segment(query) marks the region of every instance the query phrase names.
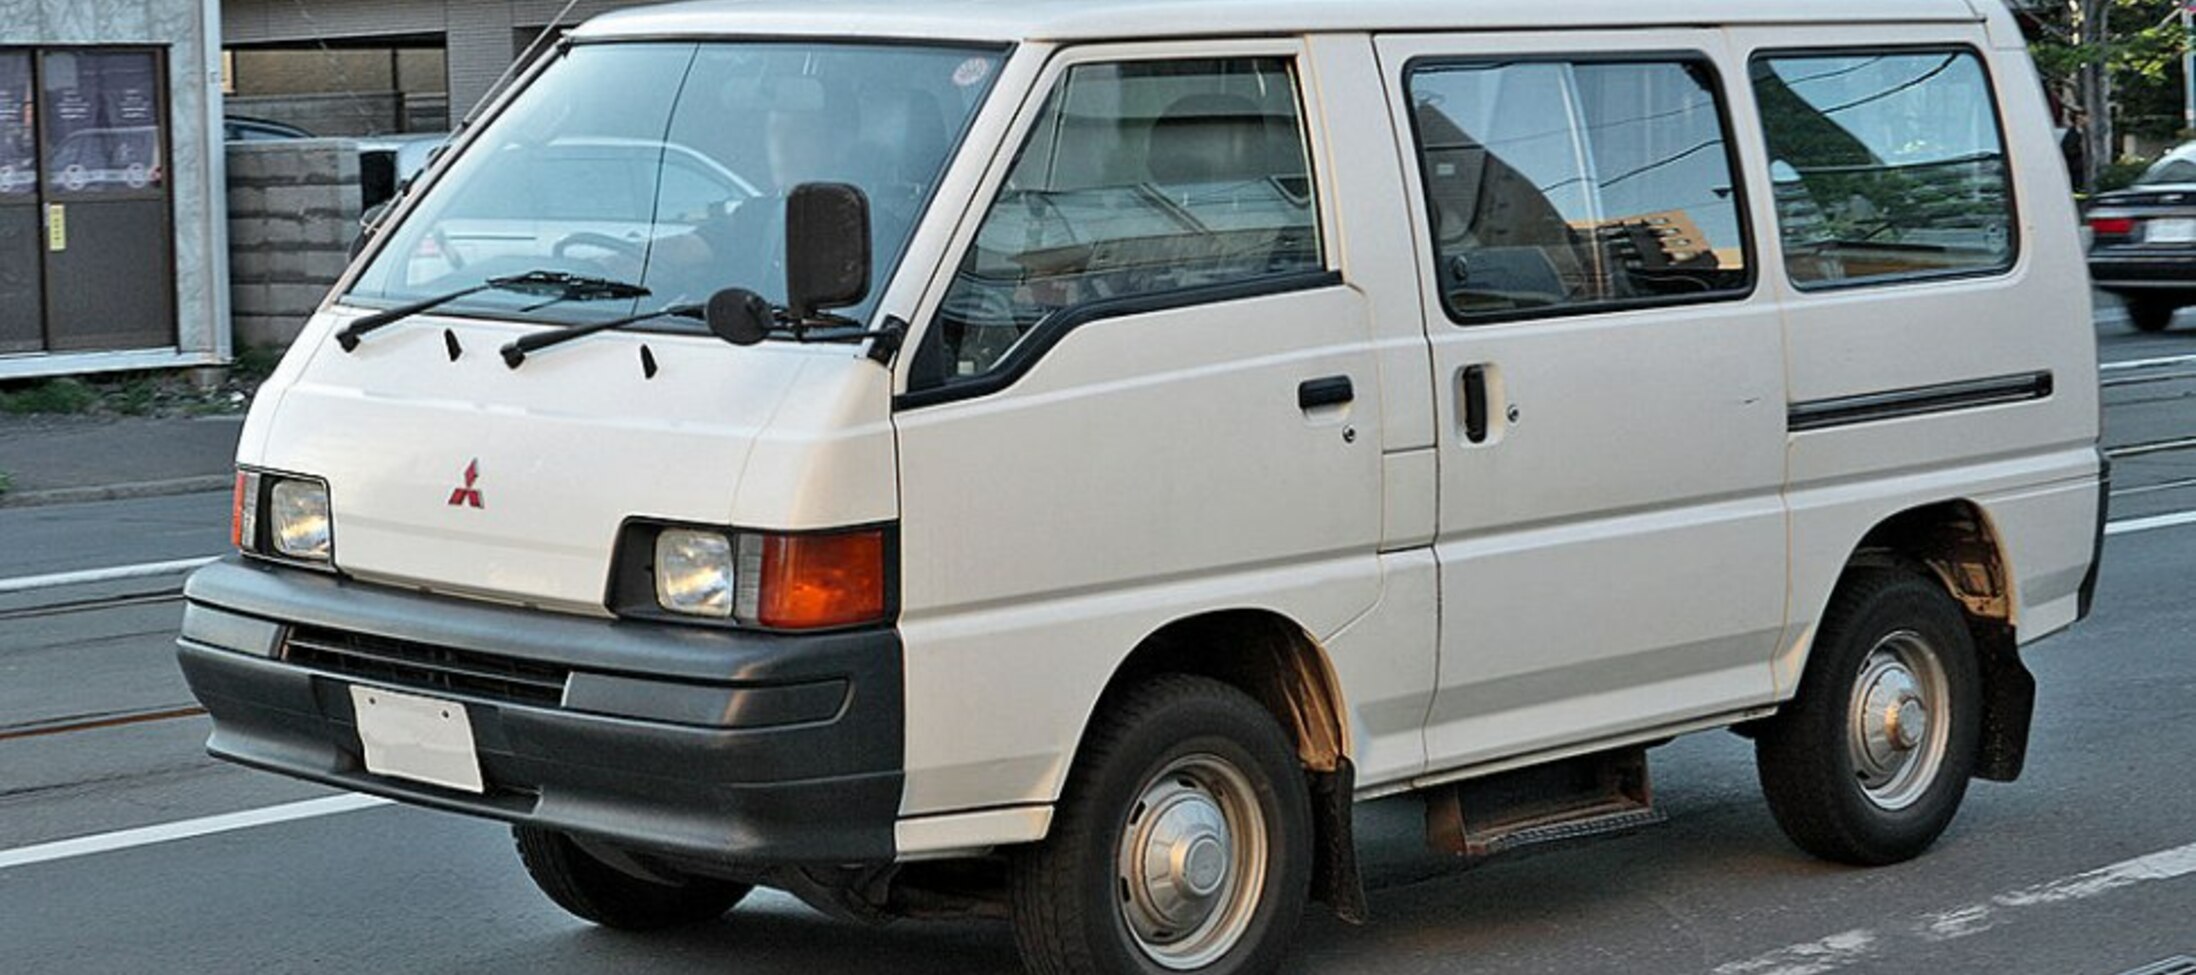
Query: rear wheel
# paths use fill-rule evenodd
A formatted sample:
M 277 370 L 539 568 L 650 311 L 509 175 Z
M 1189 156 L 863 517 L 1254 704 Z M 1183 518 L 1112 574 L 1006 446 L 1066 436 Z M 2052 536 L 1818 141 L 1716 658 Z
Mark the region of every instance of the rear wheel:
M 752 890 L 748 885 L 702 878 L 680 878 L 676 884 L 645 879 L 623 870 L 588 852 L 566 834 L 520 825 L 513 830 L 518 853 L 530 877 L 545 895 L 569 913 L 598 925 L 622 930 L 653 930 L 699 923 L 723 916 Z
M 1764 726 L 1756 740 L 1758 771 L 1768 804 L 1781 828 L 1804 850 L 1827 859 L 1866 866 L 1910 860 L 1931 845 L 1955 815 L 1975 765 L 1980 733 L 1981 688 L 1976 652 L 1961 609 L 1934 580 L 1904 570 L 1860 569 L 1848 573 L 1823 620 L 1796 699 Z
M 1048 840 L 1020 855 L 1013 870 L 1011 897 L 1016 940 L 1028 969 L 1040 975 L 1103 975 L 1176 972 L 1261 973 L 1275 970 L 1309 895 L 1312 825 L 1307 781 L 1290 742 L 1270 714 L 1237 689 L 1210 679 L 1171 675 L 1120 694 L 1098 719 L 1082 748 Z
M 2124 303 L 2132 325 L 2141 332 L 2152 333 L 2162 332 L 2170 327 L 2180 305 L 2172 300 L 2153 297 L 2127 297 Z

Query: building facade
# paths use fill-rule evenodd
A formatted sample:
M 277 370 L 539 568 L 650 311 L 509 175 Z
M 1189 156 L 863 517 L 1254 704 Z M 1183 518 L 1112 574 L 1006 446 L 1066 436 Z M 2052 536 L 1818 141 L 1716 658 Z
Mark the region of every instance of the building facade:
M 486 94 L 514 60 L 566 7 L 567 0 L 222 0 L 223 43 L 230 49 L 236 91 L 262 115 L 282 116 L 324 135 L 358 135 L 449 127 Z M 616 0 L 578 0 L 563 19 L 568 26 L 605 11 L 641 4 Z M 272 99 L 273 95 L 348 97 L 350 101 L 334 111 L 298 96 L 295 106 Z M 441 54 L 441 72 L 419 63 L 422 51 Z M 439 126 L 434 111 L 438 94 L 447 100 Z M 379 100 L 393 96 L 394 114 Z M 377 120 L 360 130 L 362 118 Z
M 218 15 L 213 0 L 0 0 L 0 379 L 101 371 L 213 365 L 230 355 L 223 158 L 220 151 Z

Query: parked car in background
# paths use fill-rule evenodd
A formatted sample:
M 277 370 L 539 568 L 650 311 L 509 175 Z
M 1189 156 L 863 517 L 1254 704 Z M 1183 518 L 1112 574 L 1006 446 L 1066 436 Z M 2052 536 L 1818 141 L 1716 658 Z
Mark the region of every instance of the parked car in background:
M 2097 196 L 2088 210 L 2088 224 L 2093 236 L 2088 262 L 2095 286 L 2123 299 L 2133 326 L 2148 333 L 2168 329 L 2178 309 L 2196 304 L 2196 141 L 2167 152 L 2128 189 Z
M 393 198 L 404 184 L 423 171 L 451 135 L 447 132 L 387 135 L 359 139 L 360 155 L 361 201 L 363 208 L 372 208 Z
M 231 142 L 242 141 L 251 142 L 314 138 L 315 134 L 298 126 L 273 120 L 247 116 L 229 115 L 223 119 L 224 139 Z

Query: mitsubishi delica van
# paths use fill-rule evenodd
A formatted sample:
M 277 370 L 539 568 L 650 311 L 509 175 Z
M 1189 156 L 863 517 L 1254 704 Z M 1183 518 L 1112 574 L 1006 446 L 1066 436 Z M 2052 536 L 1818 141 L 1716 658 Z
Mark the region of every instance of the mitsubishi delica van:
M 1690 0 L 1684 3 L 1240 0 L 758 0 L 639 9 L 593 20 L 556 45 L 401 198 L 262 391 L 239 447 L 234 554 L 191 578 L 179 653 L 222 758 L 342 788 L 511 823 L 523 865 L 554 902 L 598 925 L 646 929 L 719 917 L 759 885 L 848 918 L 1002 915 L 1034 972 L 1269 972 L 1308 902 L 1361 918 L 1352 803 L 1417 792 L 1433 847 L 1462 858 L 1654 823 L 1648 750 L 1681 734 L 1723 728 L 1753 739 L 1769 809 L 1799 848 L 1840 863 L 1883 864 L 1918 856 L 1950 823 L 1969 782 L 2020 774 L 2036 690 L 2023 655 L 2088 612 L 2104 504 L 2094 341 L 2068 184 L 2020 34 L 1997 0 Z

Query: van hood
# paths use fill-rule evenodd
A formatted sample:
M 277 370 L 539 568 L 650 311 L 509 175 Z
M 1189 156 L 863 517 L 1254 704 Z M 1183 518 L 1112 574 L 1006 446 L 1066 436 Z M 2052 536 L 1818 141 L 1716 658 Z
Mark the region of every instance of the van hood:
M 347 354 L 327 337 L 351 316 L 322 314 L 307 328 L 256 404 L 239 451 L 239 463 L 272 471 L 321 477 L 329 483 L 337 568 L 360 579 L 505 602 L 602 615 L 614 541 L 621 525 L 632 518 L 795 531 L 884 522 L 896 517 L 895 461 L 890 423 L 890 373 L 853 347 L 778 344 L 737 349 L 709 336 L 621 333 L 594 336 L 533 355 L 518 369 L 506 367 L 496 350 L 536 326 L 421 316 L 378 331 Z

